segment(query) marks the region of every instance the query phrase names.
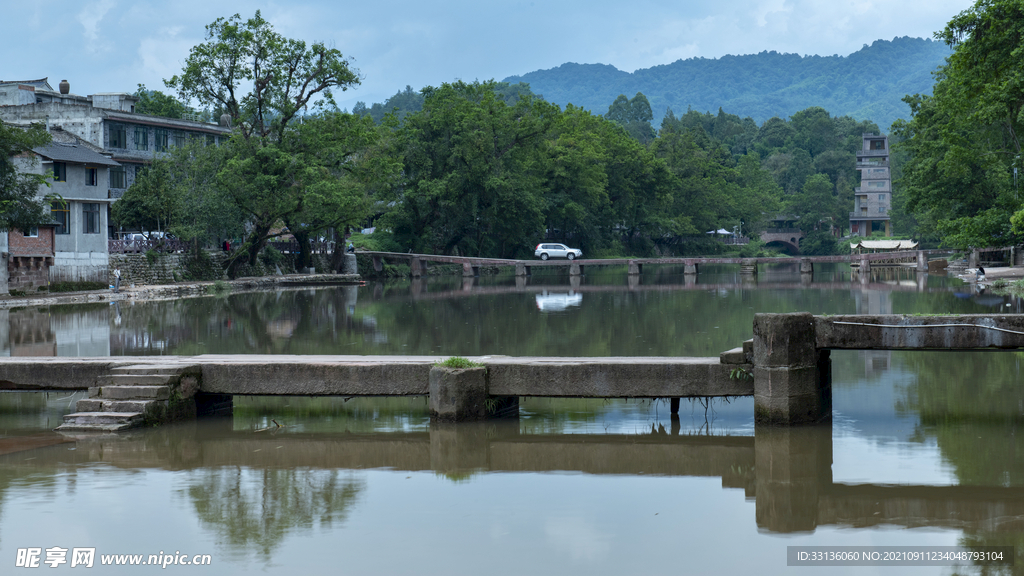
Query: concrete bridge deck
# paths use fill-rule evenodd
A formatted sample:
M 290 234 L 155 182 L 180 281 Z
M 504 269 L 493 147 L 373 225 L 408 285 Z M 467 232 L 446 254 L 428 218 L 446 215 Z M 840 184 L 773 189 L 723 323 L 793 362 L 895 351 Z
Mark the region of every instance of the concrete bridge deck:
M 533 260 L 501 259 L 423 254 L 363 251 L 356 254 L 371 257 L 375 271 L 382 272 L 384 260 L 401 261 L 410 265 L 412 277 L 423 275 L 429 263 L 463 265 L 463 275 L 479 275 L 479 267 L 515 267 L 517 275 L 524 276 L 530 275 L 533 267 L 568 267 L 571 275 L 582 275 L 586 266 L 628 266 L 630 274 L 640 274 L 644 265 L 669 265 L 684 266 L 684 273 L 697 274 L 701 264 L 737 264 L 747 273 L 756 274 L 757 265 L 800 263 L 802 271 L 811 272 L 815 263 L 848 263 L 868 269 L 871 262 L 880 263 L 901 260 L 915 264 L 919 270 L 927 271 L 927 256 L 940 254 L 947 255 L 953 251 L 946 249 L 829 256 L 808 256 L 761 258 L 678 257 L 660 258 L 636 258 Z M 1005 248 L 991 248 L 982 251 L 999 251 Z
M 472 420 L 500 413 L 518 413 L 518 397 L 643 398 L 671 398 L 673 412 L 677 412 L 680 398 L 755 396 L 755 422 L 785 425 L 815 423 L 832 419 L 831 350 L 1011 350 L 1024 348 L 1024 315 L 905 316 L 897 315 L 818 316 L 799 314 L 755 314 L 752 340 L 717 357 L 476 357 L 482 367 L 452 371 L 434 366 L 441 356 L 394 356 L 201 355 L 192 357 L 0 358 L 0 390 L 90 390 L 90 400 L 79 401 L 81 414 L 98 421 L 134 412 L 141 418 L 152 408 L 160 421 L 202 413 L 201 401 L 229 402 L 232 395 L 381 396 L 428 396 L 431 413 L 439 419 Z
M 386 396 L 427 395 L 430 369 L 445 356 L 319 356 L 279 355 L 202 355 L 89 358 L 0 358 L 0 390 L 85 390 L 95 386 L 98 378 L 122 367 L 152 368 L 154 372 L 166 368 L 179 369 L 198 368 L 201 372 L 199 392 L 229 395 Z M 719 357 L 695 358 L 667 357 L 493 357 L 471 357 L 487 367 L 489 393 L 494 396 L 526 396 L 624 398 L 747 396 L 754 394 L 752 380 L 729 377 L 736 365 L 722 363 Z

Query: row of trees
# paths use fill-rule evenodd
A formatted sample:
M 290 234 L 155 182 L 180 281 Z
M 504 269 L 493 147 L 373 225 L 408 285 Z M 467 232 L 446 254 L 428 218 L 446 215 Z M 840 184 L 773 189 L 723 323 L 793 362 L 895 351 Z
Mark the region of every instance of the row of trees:
M 358 84 L 358 77 L 338 51 L 282 37 L 257 13 L 253 19 L 222 18 L 207 27 L 207 41 L 193 49 L 182 73 L 166 82 L 185 101 L 229 114 L 237 129 L 229 144 L 220 147 L 186 146 L 157 161 L 112 209 L 118 224 L 165 229 L 198 245 L 212 236 L 245 238 L 228 272 L 254 262 L 267 241 L 287 230 L 307 249 L 309 238 L 373 220 L 380 230 L 378 243 L 395 250 L 505 257 L 528 256 L 536 242 L 553 236 L 573 242 L 589 254 L 645 254 L 707 248 L 690 240 L 722 227 L 754 234 L 777 213 L 790 213 L 805 232 L 830 238 L 842 230 L 857 178 L 854 154 L 863 131 L 879 131 L 874 124 L 832 117 L 822 108 L 809 108 L 786 120 L 774 118 L 763 124 L 724 113 L 668 115 L 655 133 L 649 101 L 643 94 L 615 99 L 603 117 L 570 105 L 563 109 L 531 93 L 528 86 L 493 82 L 454 83 L 396 94 L 391 100 L 411 107 L 380 116 L 381 105 L 358 107 L 355 115 L 337 111 L 331 92 Z M 165 95 L 139 87 L 149 107 L 179 112 L 186 109 Z M 832 252 L 835 243 L 816 241 L 820 251 Z

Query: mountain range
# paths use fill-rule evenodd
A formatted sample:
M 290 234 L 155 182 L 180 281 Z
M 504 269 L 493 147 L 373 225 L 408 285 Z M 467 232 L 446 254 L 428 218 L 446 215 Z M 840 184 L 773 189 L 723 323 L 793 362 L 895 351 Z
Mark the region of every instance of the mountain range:
M 509 84 L 528 83 L 532 91 L 549 101 L 564 106 L 570 103 L 603 115 L 619 94 L 631 97 L 641 91 L 650 101 L 656 127 L 670 108 L 677 116 L 689 110 L 717 112 L 719 108 L 742 117 L 750 116 L 759 124 L 772 117 L 786 118 L 798 111 L 818 105 L 834 115 L 874 121 L 886 132 L 895 119 L 909 117 L 909 108 L 901 99 L 908 94 L 930 94 L 934 82 L 933 73 L 952 52 L 946 44 L 928 39 L 901 37 L 890 40 L 878 40 L 847 56 L 805 56 L 767 51 L 750 55 L 727 55 L 717 59 L 691 58 L 628 73 L 610 65 L 567 63 L 555 68 L 504 78 Z

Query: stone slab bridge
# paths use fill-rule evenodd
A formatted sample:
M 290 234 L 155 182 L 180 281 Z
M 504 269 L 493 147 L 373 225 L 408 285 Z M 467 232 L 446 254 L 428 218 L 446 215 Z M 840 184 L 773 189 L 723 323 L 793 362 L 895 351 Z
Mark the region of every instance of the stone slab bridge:
M 626 258 L 559 260 L 516 260 L 404 253 L 361 251 L 356 254 L 370 256 L 375 271 L 382 272 L 385 261 L 406 263 L 410 266 L 412 278 L 417 278 L 426 275 L 429 264 L 458 264 L 462 266 L 464 277 L 479 276 L 480 267 L 514 267 L 516 276 L 530 276 L 535 267 L 550 267 L 567 268 L 571 277 L 584 275 L 586 267 L 601 266 L 627 266 L 629 275 L 641 275 L 644 266 L 659 265 L 684 266 L 684 275 L 697 275 L 702 264 L 730 264 L 739 265 L 742 273 L 756 276 L 758 265 L 799 263 L 801 273 L 813 273 L 814 263 L 849 263 L 860 268 L 860 272 L 869 272 L 873 262 L 877 266 L 897 261 L 909 263 L 921 272 L 927 272 L 929 255 L 949 255 L 951 250 L 918 250 L 897 252 L 833 256 L 816 256 L 761 258 L 719 258 L 709 257 L 687 258 Z M 983 251 L 1001 251 L 1009 248 L 990 248 Z
M 438 357 L 410 356 L 353 356 L 205 355 L 189 357 L 0 358 L 0 390 L 89 390 L 89 398 L 78 401 L 77 412 L 66 416 L 62 429 L 115 430 L 231 410 L 233 395 L 372 396 L 427 396 L 432 418 L 443 421 L 463 421 L 517 415 L 520 396 L 595 398 L 671 398 L 671 413 L 678 413 L 680 398 L 754 396 L 755 423 L 787 426 L 828 422 L 832 412 L 832 379 L 830 355 L 832 350 L 996 350 L 1024 348 L 1024 315 L 909 316 L 893 315 L 815 316 L 808 313 L 754 315 L 753 339 L 716 357 L 476 357 L 480 367 L 458 370 L 435 366 Z

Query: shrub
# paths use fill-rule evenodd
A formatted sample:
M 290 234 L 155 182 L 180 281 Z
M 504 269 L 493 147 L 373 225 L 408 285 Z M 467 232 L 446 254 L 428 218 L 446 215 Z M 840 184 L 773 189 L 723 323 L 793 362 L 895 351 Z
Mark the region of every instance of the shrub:
M 63 281 L 50 283 L 48 290 L 52 293 L 81 291 L 100 290 L 109 288 L 109 284 L 101 282 L 79 281 Z M 40 292 L 47 289 L 44 287 L 40 287 Z

